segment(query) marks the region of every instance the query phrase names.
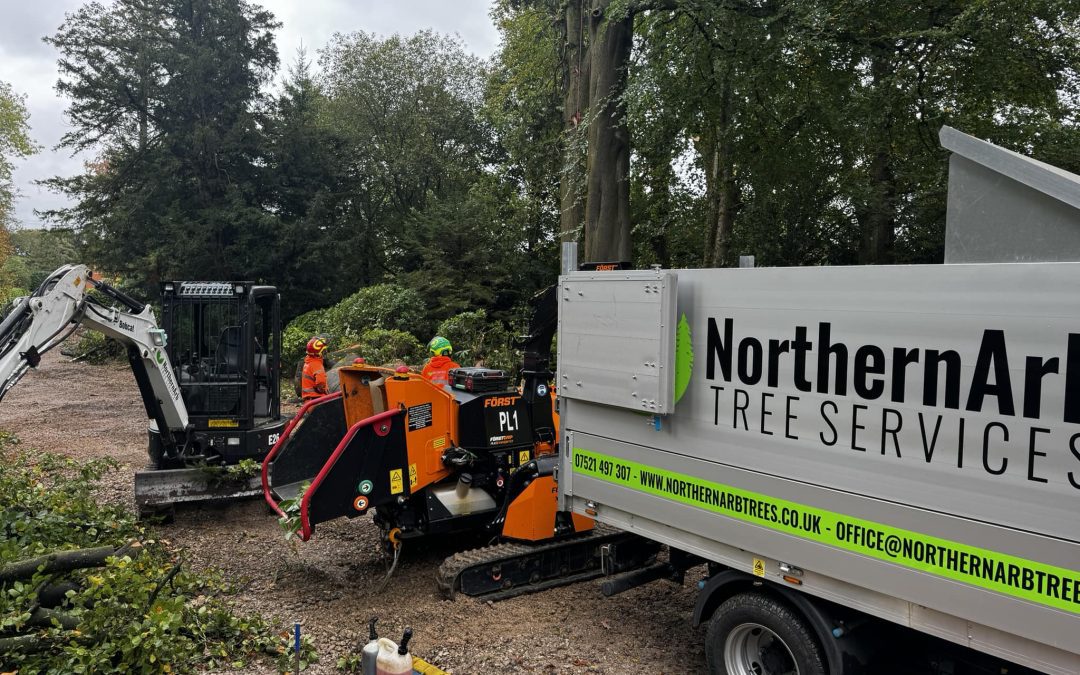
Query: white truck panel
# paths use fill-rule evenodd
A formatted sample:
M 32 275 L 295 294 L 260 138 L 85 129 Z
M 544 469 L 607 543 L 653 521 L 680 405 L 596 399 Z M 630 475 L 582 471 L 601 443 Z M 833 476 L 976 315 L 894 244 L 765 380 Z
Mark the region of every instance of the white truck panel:
M 656 431 L 641 414 L 580 399 L 564 400 L 562 491 L 577 512 L 593 501 L 602 522 L 606 513 L 622 514 L 610 522 L 694 552 L 728 546 L 801 567 L 842 585 L 807 584 L 807 593 L 856 595 L 859 588 L 909 603 L 907 616 L 953 617 L 971 624 L 968 644 L 999 633 L 1016 636 L 1026 664 L 1054 672 L 1080 672 L 1080 465 L 1080 263 L 678 270 L 677 315 L 686 319 L 694 352 L 686 390 Z M 924 631 L 942 634 L 949 620 L 914 621 Z M 626 353 L 616 336 L 595 349 L 608 355 Z M 896 611 L 871 602 L 865 611 L 896 620 Z M 560 324 L 578 311 L 572 297 L 561 304 Z M 575 357 L 587 362 L 592 356 L 584 349 Z

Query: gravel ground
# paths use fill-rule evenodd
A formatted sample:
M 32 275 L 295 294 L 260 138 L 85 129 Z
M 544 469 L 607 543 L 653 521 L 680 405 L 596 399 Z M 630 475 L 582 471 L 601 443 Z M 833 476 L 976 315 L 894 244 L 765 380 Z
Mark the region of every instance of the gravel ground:
M 690 628 L 698 571 L 692 570 L 682 586 L 659 581 L 606 600 L 592 581 L 493 604 L 467 598 L 447 601 L 435 590 L 434 575 L 441 560 L 455 551 L 447 542 L 416 543 L 404 549 L 397 572 L 385 592 L 373 593 L 385 570 L 377 549 L 378 531 L 367 517 L 321 524 L 311 542 L 289 542 L 261 500 L 221 506 L 179 509 L 174 524 L 161 527 L 161 535 L 185 551 L 185 559 L 192 568 L 219 567 L 244 587 L 235 600 L 242 609 L 273 617 L 288 625 L 299 619 L 314 642 L 322 661 L 305 673 L 332 673 L 336 660 L 366 636 L 366 621 L 377 615 L 383 633 L 397 640 L 406 625 L 414 628 L 413 653 L 455 674 L 504 672 L 539 673 L 695 673 L 704 671 L 703 630 Z M 121 462 L 119 471 L 105 478 L 100 497 L 133 506 L 133 471 L 146 465 L 146 421 L 133 376 L 125 364 L 98 366 L 71 363 L 54 350 L 6 396 L 0 411 L 0 427 L 19 435 L 25 447 L 83 458 L 110 456 Z

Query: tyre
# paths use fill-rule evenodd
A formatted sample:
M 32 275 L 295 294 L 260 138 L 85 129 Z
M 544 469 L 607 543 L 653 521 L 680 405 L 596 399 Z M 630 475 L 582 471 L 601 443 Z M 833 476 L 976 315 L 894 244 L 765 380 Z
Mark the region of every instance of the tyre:
M 764 593 L 741 593 L 730 598 L 720 605 L 710 621 L 706 636 L 706 656 L 711 675 L 826 675 L 825 660 L 810 627 L 802 616 L 780 601 Z

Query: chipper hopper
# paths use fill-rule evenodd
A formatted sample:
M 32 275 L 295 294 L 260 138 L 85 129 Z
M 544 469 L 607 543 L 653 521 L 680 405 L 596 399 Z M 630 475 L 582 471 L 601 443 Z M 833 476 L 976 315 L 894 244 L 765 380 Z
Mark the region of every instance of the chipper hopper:
M 265 497 L 278 514 L 286 516 L 281 501 L 299 502 L 299 537 L 308 541 L 319 523 L 342 517 L 351 518 L 372 512 L 387 552 L 396 554 L 402 542 L 432 534 L 473 533 L 496 542 L 492 545 L 454 555 L 442 564 L 436 581 L 449 596 L 459 592 L 496 599 L 640 567 L 652 561 L 658 546 L 611 529 L 599 529 L 586 517 L 558 511 L 555 479 L 557 423 L 547 382 L 527 373 L 523 389 L 512 388 L 503 371 L 468 368 L 451 371 L 451 386 L 436 385 L 404 368 L 395 371 L 358 364 L 340 369 L 341 391 L 305 403 L 272 450 L 262 468 Z

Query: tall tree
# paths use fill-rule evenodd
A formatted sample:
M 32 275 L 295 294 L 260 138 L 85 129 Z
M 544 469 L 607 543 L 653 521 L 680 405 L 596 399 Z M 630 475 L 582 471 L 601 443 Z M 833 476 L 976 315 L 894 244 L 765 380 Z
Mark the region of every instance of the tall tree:
M 416 270 L 425 263 L 408 218 L 434 201 L 466 192 L 491 158 L 491 133 L 479 116 L 483 93 L 484 73 L 479 59 L 465 51 L 461 41 L 427 31 L 410 37 L 392 36 L 383 40 L 366 33 L 337 34 L 319 55 L 323 73 L 319 81 L 326 98 L 325 121 L 341 138 L 343 185 L 333 208 L 350 224 L 338 244 L 350 247 L 352 262 L 340 272 L 353 288 L 380 280 L 384 275 Z
M 13 208 L 17 193 L 12 181 L 15 160 L 26 157 L 37 151 L 37 147 L 30 137 L 29 116 L 25 104 L 25 98 L 14 92 L 9 83 L 0 80 L 0 228 L 7 230 L 14 226 Z
M 288 318 L 314 307 L 326 304 L 354 289 L 336 289 L 339 272 L 351 264 L 348 248 L 336 244 L 347 235 L 347 221 L 339 215 L 335 205 L 346 188 L 344 143 L 338 134 L 321 120 L 326 108 L 326 99 L 312 72 L 305 52 L 301 50 L 283 82 L 282 91 L 266 121 L 266 131 L 269 142 L 267 154 L 267 172 L 271 180 L 267 198 L 268 206 L 279 222 L 274 243 L 279 262 L 274 281 L 287 290 L 282 299 L 284 315 Z
M 76 199 L 76 206 L 49 214 L 53 219 L 76 226 L 88 244 L 90 260 L 151 290 L 159 278 L 173 277 L 273 279 L 276 263 L 271 246 L 275 217 L 264 208 L 264 142 L 260 122 L 266 104 L 263 89 L 278 63 L 272 33 L 278 25 L 271 14 L 243 0 L 119 0 L 108 5 L 93 1 L 68 16 L 56 35 L 46 39 L 60 51 L 58 93 L 71 99 L 68 111 L 73 126 L 60 143 L 63 148 L 94 151 L 98 157 L 81 176 L 52 178 L 50 185 Z

